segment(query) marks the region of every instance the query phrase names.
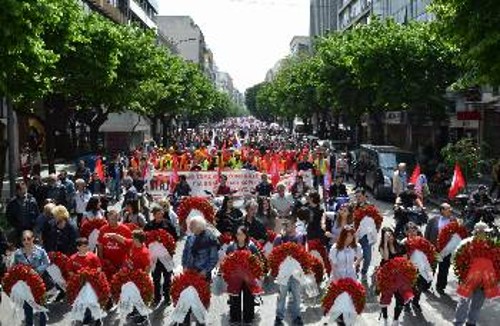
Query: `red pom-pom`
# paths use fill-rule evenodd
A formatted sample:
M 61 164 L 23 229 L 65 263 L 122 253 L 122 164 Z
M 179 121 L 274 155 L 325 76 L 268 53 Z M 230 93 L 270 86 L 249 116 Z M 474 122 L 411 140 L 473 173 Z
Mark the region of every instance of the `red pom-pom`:
M 133 282 L 139 290 L 142 298 L 145 304 L 151 303 L 153 299 L 154 286 L 151 278 L 148 274 L 141 270 L 130 270 L 124 268 L 114 275 L 111 282 L 111 289 L 112 297 L 115 302 L 119 301 L 123 285 L 129 282 Z
M 108 302 L 110 295 L 110 286 L 104 273 L 93 269 L 82 269 L 79 273 L 74 275 L 70 277 L 67 283 L 67 292 L 68 302 L 72 304 L 78 295 L 81 289 L 87 282 L 91 285 L 95 292 L 97 296 L 99 303 L 102 308 L 105 308 Z
M 104 219 L 97 218 L 93 219 L 86 219 L 82 224 L 80 228 L 80 236 L 83 237 L 88 238 L 93 231 L 97 229 L 98 230 L 105 225 L 107 225 L 107 221 Z
M 68 271 L 67 269 L 70 261 L 69 257 L 60 252 L 49 252 L 48 254 L 50 262 L 55 265 L 59 268 L 64 278 L 66 279 L 68 275 Z
M 4 276 L 2 281 L 3 287 L 7 295 L 11 294 L 12 287 L 19 281 L 25 281 L 29 288 L 30 288 L 36 303 L 43 305 L 46 299 L 45 295 L 46 293 L 46 287 L 42 278 L 31 266 L 22 264 L 18 264 L 10 268 Z
M 356 229 L 359 228 L 361 221 L 365 216 L 369 216 L 373 219 L 376 226 L 377 230 L 380 230 L 383 221 L 383 217 L 378 210 L 374 205 L 367 205 L 363 207 L 359 207 L 354 210 L 353 216 Z
M 105 259 L 101 259 L 102 271 L 105 275 L 106 275 L 107 279 L 112 279 L 113 275 L 119 270 L 120 266 L 116 266 L 109 260 Z
M 259 258 L 248 250 L 237 250 L 224 257 L 221 264 L 221 269 L 222 275 L 228 286 L 228 292 L 232 294 L 236 294 L 240 292 L 243 285 L 247 285 L 253 294 L 257 294 L 262 293 L 262 289 L 257 285 L 256 280 L 261 278 L 263 275 L 263 264 Z
M 338 296 L 344 292 L 346 292 L 350 295 L 354 305 L 357 313 L 361 314 L 365 306 L 366 300 L 366 292 L 364 286 L 359 282 L 353 279 L 349 278 L 342 278 L 330 284 L 326 293 L 322 300 L 322 305 L 325 315 L 329 312 L 335 301 Z
M 137 224 L 133 223 L 123 223 L 123 225 L 125 225 L 132 233 L 135 230 L 141 229 L 140 228 Z
M 330 262 L 326 248 L 323 244 L 319 239 L 313 239 L 315 240 L 311 240 L 307 241 L 307 247 L 309 252 L 316 251 L 320 254 L 322 261 L 322 263 L 328 275 L 331 273 L 331 266 Z
M 314 274 L 315 278 L 317 284 L 320 284 L 322 282 L 324 275 L 324 267 L 322 261 L 318 258 L 312 255 L 310 255 L 310 263 L 311 269 Z
M 179 223 L 183 228 L 184 230 L 188 229 L 186 224 L 189 213 L 194 209 L 200 211 L 207 222 L 213 224 L 215 216 L 215 212 L 214 208 L 208 200 L 207 198 L 201 197 L 186 197 L 182 199 L 177 211 Z
M 407 238 L 406 244 L 408 256 L 411 256 L 414 251 L 418 250 L 424 253 L 428 261 L 432 268 L 435 268 L 437 263 L 437 253 L 435 247 L 426 239 L 420 236 L 413 236 Z
M 397 257 L 390 260 L 381 266 L 376 272 L 376 282 L 377 290 L 383 293 L 392 289 L 398 283 L 396 279 L 401 278 L 407 284 L 411 286 L 417 281 L 418 272 L 416 268 L 412 262 L 406 258 L 402 257 Z
M 188 270 L 179 275 L 175 276 L 172 281 L 170 292 L 174 305 L 176 305 L 183 290 L 184 290 L 190 286 L 193 286 L 196 290 L 198 294 L 203 305 L 208 309 L 210 305 L 211 294 L 210 289 L 210 285 L 202 274 L 192 270 Z
M 156 230 L 148 231 L 146 232 L 147 238 L 147 245 L 148 245 L 155 241 L 160 243 L 167 249 L 172 258 L 175 253 L 176 248 L 176 244 L 175 240 L 172 235 L 163 229 L 158 229 Z
M 459 247 L 454 257 L 453 264 L 454 262 L 454 270 L 460 283 L 463 283 L 466 279 L 472 263 L 474 259 L 481 258 L 485 258 L 491 260 L 495 269 L 497 280 L 500 281 L 500 246 L 489 239 L 485 238 L 474 238 L 473 240 Z
M 306 251 L 304 247 L 298 244 L 292 242 L 288 242 L 275 247 L 274 247 L 270 254 L 268 258 L 269 264 L 271 271 L 272 276 L 276 277 L 279 273 L 279 268 L 282 262 L 289 256 L 298 261 L 306 275 L 310 270 L 310 262 L 309 255 Z
M 457 234 L 461 239 L 465 239 L 468 234 L 466 227 L 460 224 L 456 221 L 452 221 L 442 228 L 439 232 L 437 243 L 437 249 L 440 253 L 444 249 L 454 234 Z

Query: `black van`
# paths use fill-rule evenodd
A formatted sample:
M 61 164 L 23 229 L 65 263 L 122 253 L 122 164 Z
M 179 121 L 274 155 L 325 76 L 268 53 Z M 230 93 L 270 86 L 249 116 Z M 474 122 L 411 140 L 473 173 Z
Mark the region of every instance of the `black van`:
M 360 147 L 357 161 L 365 160 L 366 172 L 366 186 L 371 189 L 375 198 L 393 198 L 394 196 L 392 190 L 392 180 L 395 170 L 399 163 L 406 163 L 408 176 L 409 177 L 416 163 L 416 157 L 414 153 L 406 151 L 394 146 L 389 146 L 362 144 Z

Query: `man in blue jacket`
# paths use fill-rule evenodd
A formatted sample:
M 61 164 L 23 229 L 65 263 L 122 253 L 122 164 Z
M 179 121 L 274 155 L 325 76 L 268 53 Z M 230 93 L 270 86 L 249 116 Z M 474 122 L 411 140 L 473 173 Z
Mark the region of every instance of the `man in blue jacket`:
M 219 246 L 218 241 L 214 234 L 209 230 L 207 228 L 207 221 L 201 216 L 193 216 L 189 222 L 189 228 L 192 233 L 187 237 L 182 258 L 182 265 L 184 269 L 190 269 L 195 270 L 201 273 L 210 281 L 212 271 L 218 263 L 218 252 Z

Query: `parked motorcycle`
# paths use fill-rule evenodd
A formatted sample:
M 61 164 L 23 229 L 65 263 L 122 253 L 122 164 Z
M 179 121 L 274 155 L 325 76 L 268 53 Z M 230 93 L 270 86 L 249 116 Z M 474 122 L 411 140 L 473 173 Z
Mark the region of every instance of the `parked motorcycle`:
M 394 210 L 394 218 L 396 222 L 395 229 L 396 238 L 401 239 L 405 237 L 405 227 L 410 221 L 422 228 L 426 224 L 428 220 L 428 216 L 424 208 L 418 207 L 417 206 L 405 207 L 401 205 L 395 205 Z

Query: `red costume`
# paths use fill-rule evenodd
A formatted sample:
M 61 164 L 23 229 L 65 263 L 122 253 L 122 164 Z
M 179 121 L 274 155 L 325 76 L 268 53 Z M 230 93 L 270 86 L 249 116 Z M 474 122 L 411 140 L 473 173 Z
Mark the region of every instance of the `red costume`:
M 101 267 L 101 262 L 97 255 L 92 252 L 88 252 L 84 255 L 81 255 L 78 253 L 73 254 L 70 258 L 67 268 L 68 272 L 73 273 L 77 273 L 84 268 L 97 269 Z

